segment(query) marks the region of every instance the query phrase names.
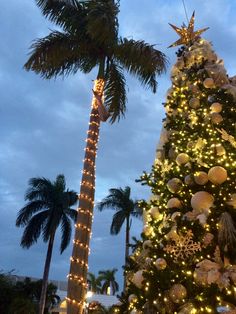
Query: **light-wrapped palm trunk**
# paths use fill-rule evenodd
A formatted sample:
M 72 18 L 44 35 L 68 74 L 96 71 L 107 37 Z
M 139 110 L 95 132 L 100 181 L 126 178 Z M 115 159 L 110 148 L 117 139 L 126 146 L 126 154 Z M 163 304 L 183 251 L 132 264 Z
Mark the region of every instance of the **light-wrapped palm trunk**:
M 82 314 L 84 303 L 87 285 L 88 256 L 92 222 L 94 202 L 95 184 L 95 164 L 98 140 L 99 136 L 100 119 L 98 111 L 99 103 L 98 97 L 102 98 L 104 87 L 104 79 L 97 79 L 94 84 L 94 94 L 92 102 L 92 106 L 86 146 L 83 171 L 79 199 L 79 204 L 77 220 L 75 234 L 73 250 L 71 259 L 70 270 L 68 277 L 67 311 L 67 314 Z

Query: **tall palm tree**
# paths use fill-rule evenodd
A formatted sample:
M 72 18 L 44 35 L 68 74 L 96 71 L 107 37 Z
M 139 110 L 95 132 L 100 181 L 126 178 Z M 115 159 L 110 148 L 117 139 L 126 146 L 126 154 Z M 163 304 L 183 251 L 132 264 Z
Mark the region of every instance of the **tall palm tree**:
M 93 293 L 97 293 L 97 294 L 101 293 L 101 282 L 100 277 L 96 277 L 96 275 L 90 272 L 88 272 L 88 274 L 87 278 L 90 288 L 90 289 Z
M 79 200 L 79 210 L 77 220 L 77 226 L 75 234 L 75 241 L 72 255 L 68 286 L 68 314 L 81 314 L 86 291 L 88 252 L 94 202 L 95 178 L 95 164 L 100 125 L 100 121 L 106 121 L 109 117 L 112 124 L 125 114 L 126 108 L 126 81 L 124 75 L 124 70 L 138 78 L 141 84 L 156 92 L 157 86 L 156 76 L 165 71 L 166 61 L 165 55 L 144 41 L 136 41 L 132 39 L 123 38 L 118 35 L 119 27 L 117 15 L 119 11 L 119 0 L 36 0 L 37 5 L 41 8 L 43 14 L 62 29 L 62 31 L 53 31 L 47 36 L 41 39 L 37 39 L 33 44 L 31 54 L 25 65 L 25 70 L 31 70 L 39 74 L 44 78 L 49 79 L 60 75 L 65 76 L 80 71 L 86 74 L 95 68 L 99 70 L 94 84 L 93 95 L 83 170 Z
M 101 291 L 103 294 L 107 294 L 108 288 L 110 288 L 112 293 L 112 295 L 116 295 L 114 294 L 119 290 L 119 286 L 117 282 L 116 283 L 115 274 L 117 271 L 117 269 L 113 268 L 115 269 L 109 270 L 105 270 L 99 271 L 99 276 L 101 283 L 102 281 L 102 286 Z
M 125 222 L 126 227 L 125 231 L 126 235 L 125 240 L 125 265 L 129 255 L 130 237 L 131 217 L 142 217 L 142 211 L 139 207 L 137 201 L 132 200 L 130 196 L 131 192 L 130 187 L 126 186 L 124 189 L 120 188 L 116 189 L 116 188 L 109 189 L 109 195 L 105 197 L 102 201 L 97 204 L 97 208 L 100 212 L 105 209 L 115 209 L 116 213 L 113 216 L 112 223 L 110 229 L 110 233 L 113 235 L 117 235 L 120 231 Z M 124 288 L 125 290 L 126 283 L 125 276 L 124 279 Z
M 21 240 L 21 246 L 28 249 L 32 245 L 37 242 L 38 238 L 42 235 L 43 241 L 48 243 L 47 253 L 45 262 L 42 287 L 39 305 L 39 313 L 43 314 L 45 306 L 47 287 L 49 271 L 55 235 L 56 231 L 59 226 L 61 227 L 61 238 L 60 253 L 62 254 L 68 245 L 70 241 L 72 229 L 71 224 L 71 220 L 75 223 L 77 215 L 77 211 L 71 208 L 77 201 L 77 194 L 72 190 L 66 189 L 66 184 L 64 175 L 58 175 L 55 181 L 53 182 L 43 177 L 30 178 L 29 183 L 29 187 L 26 192 L 25 196 L 26 204 L 18 213 L 16 222 L 16 226 L 25 227 Z

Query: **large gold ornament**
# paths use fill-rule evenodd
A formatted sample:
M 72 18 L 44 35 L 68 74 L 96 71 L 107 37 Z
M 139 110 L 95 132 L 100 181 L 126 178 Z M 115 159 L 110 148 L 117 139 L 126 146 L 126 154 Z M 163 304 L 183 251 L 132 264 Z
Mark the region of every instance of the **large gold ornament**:
M 177 27 L 176 26 L 169 23 L 170 26 L 177 32 L 180 37 L 180 39 L 175 42 L 171 45 L 168 47 L 174 47 L 180 45 L 186 45 L 190 43 L 195 41 L 202 33 L 208 29 L 209 29 L 209 27 L 195 31 L 194 30 L 195 12 L 193 12 L 192 16 L 189 23 L 188 27 L 185 27 L 187 26 L 183 24 L 183 25 L 181 28 Z
M 167 267 L 167 263 L 165 259 L 163 258 L 159 258 L 155 261 L 155 265 L 158 270 L 163 270 Z
M 185 287 L 181 284 L 174 284 L 170 289 L 169 294 L 172 301 L 177 304 L 182 302 L 185 297 L 186 299 L 187 293 L 187 291 Z

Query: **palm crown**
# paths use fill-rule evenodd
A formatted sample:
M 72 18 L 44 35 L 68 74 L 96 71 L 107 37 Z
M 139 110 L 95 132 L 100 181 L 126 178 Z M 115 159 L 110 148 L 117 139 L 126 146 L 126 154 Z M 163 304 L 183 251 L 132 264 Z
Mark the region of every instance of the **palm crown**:
M 113 122 L 125 113 L 126 107 L 126 92 L 125 88 L 126 82 L 123 71 L 123 69 L 135 76 L 140 80 L 142 84 L 150 88 L 155 93 L 157 86 L 156 76 L 162 73 L 165 69 L 166 59 L 163 53 L 157 50 L 153 46 L 141 41 L 119 37 L 118 30 L 119 25 L 117 17 L 119 10 L 119 2 L 112 0 L 91 0 L 87 1 L 71 0 L 38 0 L 37 3 L 45 16 L 62 28 L 63 31 L 53 31 L 46 37 L 35 41 L 32 46 L 31 56 L 25 65 L 25 68 L 40 74 L 45 78 L 51 78 L 60 75 L 66 75 L 80 71 L 84 73 L 88 73 L 95 67 L 99 66 L 98 78 L 105 78 L 104 99 L 104 103 L 110 114 L 110 121 Z
M 103 270 L 99 271 L 99 278 L 102 283 L 102 285 L 101 289 L 102 293 L 107 293 L 108 288 L 110 287 L 113 295 L 119 290 L 119 286 L 117 282 L 116 283 L 115 274 L 117 271 L 117 269 L 113 268 L 115 269 L 109 270 Z
M 21 247 L 28 248 L 38 240 L 41 233 L 44 241 L 47 243 L 51 235 L 54 234 L 59 225 L 61 225 L 62 236 L 61 237 L 61 245 L 60 249 L 61 253 L 65 250 L 69 243 L 71 235 L 71 226 L 70 219 L 76 221 L 77 211 L 71 208 L 77 201 L 77 193 L 71 190 L 66 190 L 65 183 L 65 179 L 63 175 L 58 175 L 55 182 L 52 182 L 45 178 L 32 178 L 28 181 L 30 186 L 26 192 L 25 199 L 28 203 L 19 211 L 16 222 L 16 226 L 23 226 L 25 229 L 21 241 Z
M 25 227 L 21 241 L 21 246 L 24 248 L 28 248 L 37 241 L 41 233 L 44 241 L 44 242 L 48 242 L 48 246 L 45 263 L 39 307 L 39 313 L 43 314 L 46 300 L 47 285 L 50 266 L 56 230 L 61 225 L 61 244 L 60 251 L 63 252 L 68 245 L 71 237 L 71 220 L 75 222 L 77 215 L 77 211 L 71 208 L 77 201 L 77 194 L 72 190 L 66 190 L 66 184 L 64 175 L 58 175 L 55 181 L 53 182 L 45 178 L 38 177 L 29 179 L 29 187 L 26 192 L 25 199 L 28 203 L 19 211 L 16 222 L 16 226 L 20 226 Z
M 131 190 L 128 186 L 123 189 L 121 188 L 113 188 L 108 190 L 110 194 L 97 204 L 97 208 L 100 212 L 101 211 L 106 208 L 109 209 L 115 209 L 116 213 L 114 214 L 110 230 L 110 233 L 114 235 L 118 234 L 123 224 L 127 218 L 130 218 L 130 216 L 137 217 L 141 217 L 142 215 L 142 210 L 138 207 L 138 202 L 131 199 Z

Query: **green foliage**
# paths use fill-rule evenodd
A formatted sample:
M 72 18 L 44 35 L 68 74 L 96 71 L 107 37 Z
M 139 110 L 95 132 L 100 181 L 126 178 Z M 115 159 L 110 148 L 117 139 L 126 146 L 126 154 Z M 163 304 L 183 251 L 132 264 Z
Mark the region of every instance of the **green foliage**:
M 5 274 L 1 272 L 0 277 L 0 313 L 9 314 L 36 314 L 40 297 L 41 290 L 42 284 L 42 280 L 35 281 L 31 281 L 31 278 L 26 278 L 22 281 L 18 281 L 16 276 L 12 275 L 12 273 Z M 45 314 L 48 313 L 49 309 L 53 306 L 57 305 L 60 300 L 59 296 L 56 295 L 57 287 L 50 283 L 48 286 L 46 296 L 46 301 Z

